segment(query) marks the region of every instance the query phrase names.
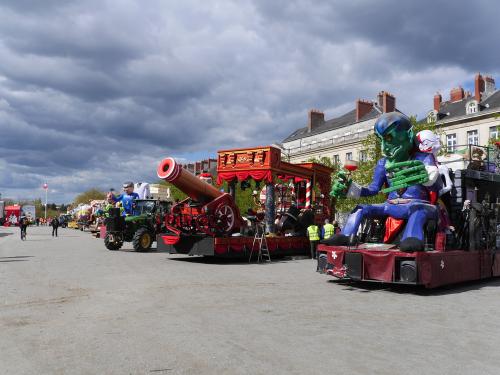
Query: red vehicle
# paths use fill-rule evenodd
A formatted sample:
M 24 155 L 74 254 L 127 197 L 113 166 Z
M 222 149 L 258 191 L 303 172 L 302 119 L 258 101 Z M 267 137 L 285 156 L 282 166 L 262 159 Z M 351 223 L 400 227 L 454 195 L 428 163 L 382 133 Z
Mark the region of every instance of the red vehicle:
M 329 194 L 332 169 L 316 163 L 293 164 L 282 161 L 280 150 L 273 147 L 255 147 L 257 148 L 225 150 L 218 152 L 217 179 L 219 184 L 226 181 L 229 187 L 229 193 L 224 193 L 214 186 L 203 181 L 184 169 L 171 158 L 164 159 L 158 167 L 157 172 L 159 177 L 173 184 L 189 197 L 173 206 L 169 214 L 165 216 L 165 226 L 169 231 L 157 235 L 157 249 L 172 253 L 195 255 L 238 257 L 249 257 L 254 249 L 254 234 L 257 225 L 266 225 L 266 231 L 273 234 L 266 238 L 270 255 L 309 254 L 309 242 L 305 234 L 306 227 L 314 220 L 320 221 L 329 216 L 330 205 Z M 260 214 L 252 218 L 243 218 L 235 202 L 235 186 L 238 182 L 247 187 L 250 179 L 266 185 L 266 201 Z M 278 181 L 285 182 L 294 192 L 295 201 L 303 202 L 303 207 L 297 203 L 282 215 L 279 225 L 275 226 L 276 214 L 276 186 Z M 313 207 L 312 188 L 315 184 L 321 192 Z M 254 223 L 249 227 L 248 222 Z
M 421 285 L 427 288 L 433 288 L 449 284 L 500 276 L 500 246 L 499 203 L 500 177 L 497 166 L 487 160 L 479 166 L 471 163 L 467 169 L 454 171 L 454 185 L 447 206 L 450 219 L 455 230 L 452 234 L 440 231 L 438 223 L 427 223 L 426 244 L 426 252 L 403 252 L 399 250 L 397 239 L 390 243 L 383 243 L 385 231 L 385 218 L 366 220 L 360 231 L 361 242 L 357 247 L 318 245 L 318 271 L 337 278 L 355 281 Z

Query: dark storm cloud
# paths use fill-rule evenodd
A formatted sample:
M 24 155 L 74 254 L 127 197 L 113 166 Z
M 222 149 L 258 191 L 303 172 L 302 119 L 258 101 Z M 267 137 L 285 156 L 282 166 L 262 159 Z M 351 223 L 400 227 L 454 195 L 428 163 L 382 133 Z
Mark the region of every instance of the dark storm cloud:
M 498 23 L 498 3 L 492 0 L 479 0 L 472 3 L 464 1 L 440 1 L 428 2 L 381 0 L 376 2 L 366 1 L 346 1 L 342 2 L 322 1 L 311 2 L 279 0 L 270 2 L 259 0 L 257 4 L 266 21 L 282 29 L 284 25 L 292 26 L 305 33 L 322 39 L 324 43 L 339 42 L 359 39 L 367 41 L 374 45 L 387 47 L 389 52 L 386 57 L 398 65 L 405 63 L 412 68 L 431 65 L 438 66 L 442 64 L 458 65 L 471 70 L 497 70 L 500 56 L 500 50 L 495 47 L 494 35 L 498 35 L 500 30 Z
M 328 117 L 350 110 L 356 98 L 373 98 L 379 90 L 391 90 L 397 97 L 398 107 L 409 114 L 423 114 L 431 106 L 433 92 L 468 83 L 477 69 L 497 76 L 500 53 L 496 46 L 498 5 L 492 1 L 464 2 L 364 1 L 209 1 L 33 1 L 3 1 L 0 6 L 0 97 L 0 190 L 12 195 L 38 195 L 41 183 L 48 181 L 57 200 L 69 199 L 77 192 L 92 186 L 107 188 L 129 179 L 154 181 L 157 161 L 166 156 L 212 155 L 217 149 L 277 142 L 305 123 L 307 110 L 314 107 L 325 110 Z

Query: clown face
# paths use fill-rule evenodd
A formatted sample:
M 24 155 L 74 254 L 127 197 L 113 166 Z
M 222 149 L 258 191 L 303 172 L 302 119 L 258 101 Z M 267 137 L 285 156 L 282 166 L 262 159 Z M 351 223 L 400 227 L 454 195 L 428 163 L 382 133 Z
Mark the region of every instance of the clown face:
M 421 152 L 427 153 L 431 153 L 437 155 L 439 152 L 441 146 L 439 137 L 430 130 L 421 130 L 416 136 L 418 147 Z

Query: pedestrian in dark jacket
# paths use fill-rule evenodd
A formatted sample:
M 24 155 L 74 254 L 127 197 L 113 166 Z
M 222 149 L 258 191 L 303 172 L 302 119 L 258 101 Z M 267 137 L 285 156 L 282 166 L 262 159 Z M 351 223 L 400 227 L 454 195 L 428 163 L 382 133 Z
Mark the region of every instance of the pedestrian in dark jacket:
M 53 237 L 55 234 L 56 238 L 58 235 L 57 231 L 58 231 L 59 224 L 59 220 L 57 218 L 53 218 L 51 221 L 52 231 L 52 235 Z

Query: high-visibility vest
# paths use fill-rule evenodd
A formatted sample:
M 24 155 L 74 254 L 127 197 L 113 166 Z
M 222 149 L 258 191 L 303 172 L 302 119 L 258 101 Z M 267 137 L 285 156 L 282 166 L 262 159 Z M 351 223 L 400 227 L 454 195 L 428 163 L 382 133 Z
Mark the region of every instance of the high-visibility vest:
M 324 228 L 324 239 L 328 239 L 333 236 L 334 232 L 334 227 L 333 225 L 328 223 L 329 224 L 325 224 L 323 228 Z
M 310 242 L 311 241 L 319 241 L 320 239 L 318 226 L 314 225 L 312 225 L 307 228 L 307 230 Z

